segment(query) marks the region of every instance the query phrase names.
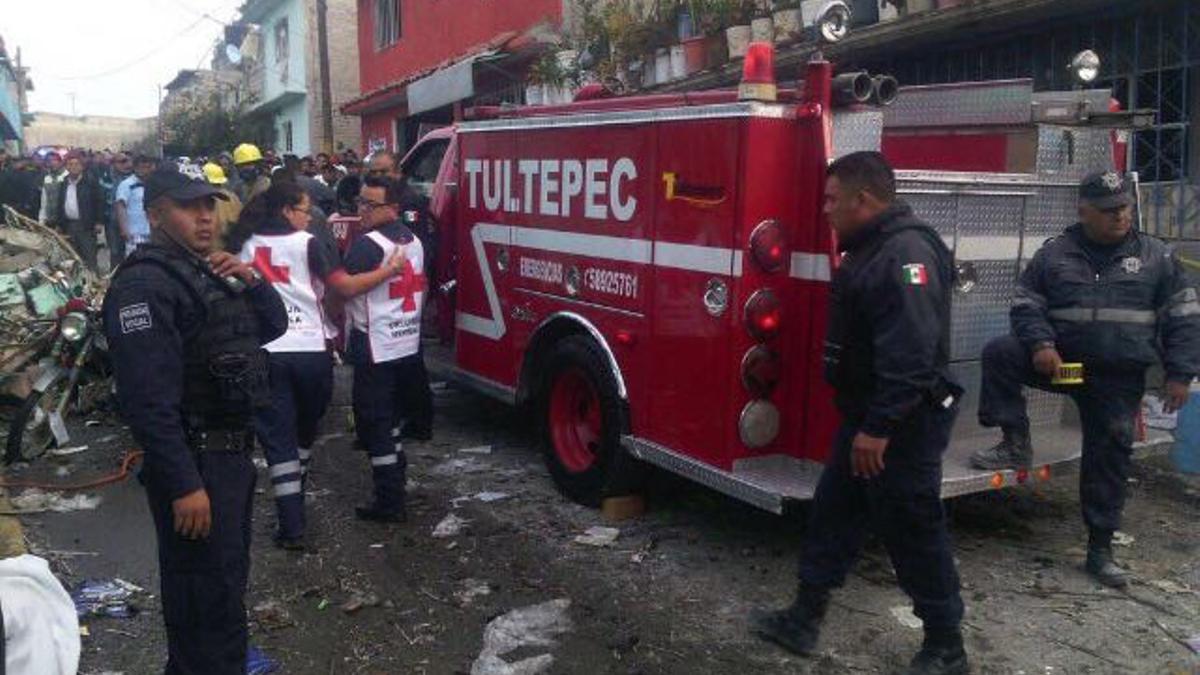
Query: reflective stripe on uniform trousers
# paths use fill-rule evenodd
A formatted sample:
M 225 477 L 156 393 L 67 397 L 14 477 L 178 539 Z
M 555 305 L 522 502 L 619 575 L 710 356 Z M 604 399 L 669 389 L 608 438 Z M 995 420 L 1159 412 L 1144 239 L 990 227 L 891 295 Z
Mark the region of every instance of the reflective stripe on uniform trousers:
M 398 455 L 394 453 L 389 454 L 370 458 L 371 467 L 380 467 L 398 464 Z
M 1067 321 L 1080 322 L 1101 322 L 1126 323 L 1144 325 L 1153 325 L 1157 320 L 1157 313 L 1151 310 L 1139 310 L 1116 308 L 1094 308 L 1073 307 L 1053 309 L 1048 311 L 1049 318 Z
M 394 441 L 394 448 L 397 453 L 402 452 L 403 448 L 401 437 L 401 431 L 400 427 L 396 427 L 392 429 L 392 437 Z
M 301 462 L 297 460 L 292 460 L 269 466 L 269 475 L 272 482 L 274 497 L 279 498 L 300 493 L 302 488 L 300 478 L 302 471 Z

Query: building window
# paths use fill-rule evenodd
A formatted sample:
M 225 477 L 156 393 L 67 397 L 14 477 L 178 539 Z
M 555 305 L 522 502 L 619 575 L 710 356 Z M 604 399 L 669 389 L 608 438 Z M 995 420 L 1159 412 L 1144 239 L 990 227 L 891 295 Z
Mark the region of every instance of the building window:
M 397 42 L 401 36 L 401 0 L 375 0 L 374 27 L 375 48 L 379 50 L 387 47 Z
M 289 120 L 284 122 L 284 139 L 285 151 L 289 153 L 293 151 L 293 127 L 292 122 Z
M 282 18 L 274 26 L 275 41 L 274 56 L 275 66 L 278 70 L 280 82 L 286 84 L 288 80 L 289 50 L 289 30 L 287 18 Z

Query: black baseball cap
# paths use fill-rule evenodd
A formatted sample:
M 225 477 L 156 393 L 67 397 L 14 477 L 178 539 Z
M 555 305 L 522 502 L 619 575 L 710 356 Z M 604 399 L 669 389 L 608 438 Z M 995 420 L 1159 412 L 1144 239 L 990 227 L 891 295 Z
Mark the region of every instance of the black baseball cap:
M 1111 171 L 1088 174 L 1081 182 L 1079 188 L 1079 195 L 1080 201 L 1100 210 L 1107 210 L 1130 205 L 1134 202 L 1132 196 L 1125 180 L 1119 173 Z
M 182 202 L 209 196 L 228 201 L 228 197 L 223 191 L 201 179 L 192 178 L 180 172 L 173 166 L 166 166 L 157 169 L 149 175 L 145 182 L 145 190 L 144 203 L 150 205 L 160 198 L 165 196 L 177 202 Z

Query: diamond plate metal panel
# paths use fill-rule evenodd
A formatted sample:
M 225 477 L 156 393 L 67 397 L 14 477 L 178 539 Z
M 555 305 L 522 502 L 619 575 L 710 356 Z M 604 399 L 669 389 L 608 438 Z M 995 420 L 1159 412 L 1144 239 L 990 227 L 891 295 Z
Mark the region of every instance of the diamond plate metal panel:
M 1035 169 L 1039 175 L 1056 178 L 1078 180 L 1091 172 L 1113 170 L 1113 162 L 1110 130 L 1081 128 L 1072 128 L 1043 125 L 1038 127 L 1038 151 Z
M 971 261 L 976 282 L 969 293 L 955 292 L 952 298 L 951 325 L 951 361 L 977 360 L 984 346 L 992 338 L 1006 334 L 1010 331 L 1009 310 L 1015 285 L 1017 267 L 1014 260 Z
M 910 87 L 901 87 L 896 102 L 884 110 L 884 123 L 889 127 L 918 127 L 963 126 L 978 124 L 1027 124 L 1031 118 L 1032 83 L 1026 80 L 976 83 L 970 86 L 959 84 Z
M 913 191 L 932 186 L 919 186 L 908 184 L 902 184 L 899 189 L 901 197 L 912 207 L 915 214 L 926 222 L 947 240 L 947 245 L 952 247 L 958 219 L 957 200 L 953 195 L 943 194 L 936 192 L 925 193 Z
M 979 425 L 977 418 L 982 370 L 980 361 L 965 361 L 950 364 L 951 374 L 965 390 L 959 404 L 959 412 L 951 437 L 951 446 L 969 445 L 976 448 L 989 446 L 1000 439 L 1000 430 L 985 428 Z M 1079 432 L 1078 414 L 1073 402 L 1067 396 L 1026 388 L 1027 412 L 1031 425 L 1031 431 L 1036 445 L 1042 445 L 1042 439 L 1064 433 Z
M 878 110 L 853 110 L 835 112 L 832 125 L 833 153 L 835 159 L 857 151 L 879 151 L 881 147 L 883 122 L 883 113 Z

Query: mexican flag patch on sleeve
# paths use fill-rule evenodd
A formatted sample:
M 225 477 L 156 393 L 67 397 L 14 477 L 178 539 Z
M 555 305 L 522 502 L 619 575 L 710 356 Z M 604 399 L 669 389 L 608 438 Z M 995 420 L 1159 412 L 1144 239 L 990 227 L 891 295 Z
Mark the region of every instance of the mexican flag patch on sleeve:
M 924 264 L 918 263 L 904 264 L 902 268 L 904 280 L 907 284 L 923 286 L 927 284 L 927 273 Z

